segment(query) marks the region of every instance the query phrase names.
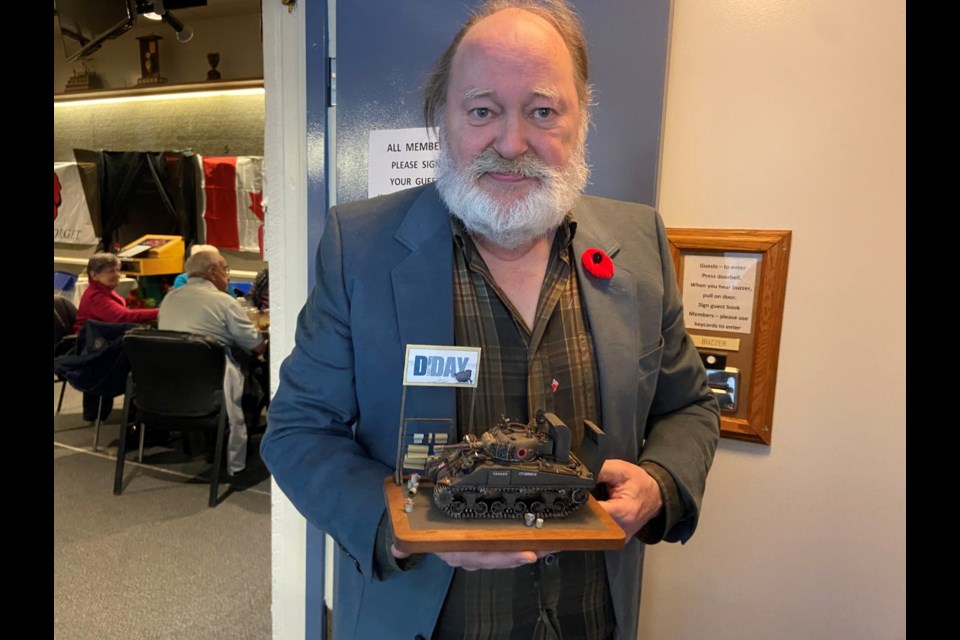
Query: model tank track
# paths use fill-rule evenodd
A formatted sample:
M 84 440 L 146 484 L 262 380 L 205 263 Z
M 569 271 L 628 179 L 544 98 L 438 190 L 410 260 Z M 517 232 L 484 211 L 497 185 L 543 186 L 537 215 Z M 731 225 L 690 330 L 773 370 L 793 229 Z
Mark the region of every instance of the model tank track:
M 545 519 L 566 517 L 581 507 L 588 501 L 589 495 L 586 489 L 578 488 L 573 489 L 541 486 L 534 486 L 518 488 L 473 487 L 460 485 L 453 487 L 447 484 L 437 484 L 434 488 L 434 504 L 448 517 L 462 519 L 522 519 L 527 512 Z

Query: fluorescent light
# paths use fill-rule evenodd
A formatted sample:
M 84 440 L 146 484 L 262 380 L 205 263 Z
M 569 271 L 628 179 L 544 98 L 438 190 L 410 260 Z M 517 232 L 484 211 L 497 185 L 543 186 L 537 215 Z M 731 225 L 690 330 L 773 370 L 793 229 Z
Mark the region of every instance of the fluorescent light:
M 115 95 L 100 97 L 94 97 L 97 92 L 88 92 L 83 97 L 79 96 L 72 100 L 70 94 L 60 94 L 55 97 L 54 104 L 55 108 L 77 106 L 86 106 L 102 104 L 109 104 L 176 99 L 204 98 L 224 96 L 265 95 L 263 86 L 255 87 L 224 88 L 218 89 L 185 89 L 181 87 L 171 86 L 168 92 L 158 87 L 151 87 L 148 93 L 130 95 L 134 90 L 129 93 L 124 90 L 117 90 L 113 93 L 127 95 Z
M 162 20 L 162 16 L 160 14 L 153 12 L 149 12 L 141 14 L 144 18 L 151 20 L 158 21 Z
M 264 89 L 239 89 L 237 90 L 215 91 L 201 91 L 134 96 L 93 99 L 82 99 L 55 103 L 55 107 L 62 107 L 79 105 L 90 106 L 88 105 L 162 100 L 171 99 L 200 98 L 206 98 L 218 96 L 263 95 Z

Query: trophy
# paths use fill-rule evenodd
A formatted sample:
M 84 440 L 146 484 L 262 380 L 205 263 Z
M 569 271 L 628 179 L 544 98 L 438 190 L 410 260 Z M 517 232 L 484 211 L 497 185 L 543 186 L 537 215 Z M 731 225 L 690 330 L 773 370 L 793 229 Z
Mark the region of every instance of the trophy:
M 220 56 L 219 52 L 212 52 L 207 54 L 207 60 L 211 68 L 207 73 L 207 80 L 212 81 L 221 80 L 221 75 L 217 68 L 220 61 Z
M 137 38 L 140 43 L 140 58 L 141 76 L 137 81 L 137 85 L 162 84 L 168 80 L 160 75 L 160 69 L 158 41 L 163 38 L 159 36 L 151 34 Z

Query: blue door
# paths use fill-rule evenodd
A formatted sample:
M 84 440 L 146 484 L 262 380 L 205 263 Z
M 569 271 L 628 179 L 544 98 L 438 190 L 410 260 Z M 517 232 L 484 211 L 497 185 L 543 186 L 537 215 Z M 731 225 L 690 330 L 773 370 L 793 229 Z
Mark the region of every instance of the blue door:
M 442 0 L 407 0 L 401 3 L 379 0 L 350 0 L 336 3 L 335 22 L 328 23 L 326 2 L 307 2 L 308 84 L 308 125 L 313 143 L 325 149 L 311 149 L 311 164 L 309 246 L 312 266 L 327 207 L 334 202 L 347 202 L 367 198 L 369 133 L 373 131 L 423 127 L 421 82 L 430 64 L 442 53 L 475 2 Z M 589 194 L 650 204 L 655 202 L 665 78 L 670 0 L 574 0 L 585 26 L 590 47 L 590 79 L 594 89 L 593 123 L 588 136 L 588 158 L 592 168 Z M 308 597 L 320 599 L 307 604 L 308 639 L 323 637 L 322 594 L 322 533 L 312 528 L 308 533 Z M 325 95 L 327 103 L 335 101 L 335 118 L 328 122 L 325 103 L 316 96 Z M 335 43 L 335 62 L 325 59 L 327 36 Z M 334 592 L 335 607 L 341 595 Z

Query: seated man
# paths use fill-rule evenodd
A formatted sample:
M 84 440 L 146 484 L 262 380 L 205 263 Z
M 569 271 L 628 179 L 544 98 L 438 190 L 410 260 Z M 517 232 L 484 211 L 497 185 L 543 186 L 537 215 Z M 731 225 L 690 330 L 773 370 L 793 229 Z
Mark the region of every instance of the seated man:
M 185 268 L 189 276 L 185 286 L 169 291 L 160 305 L 158 329 L 190 332 L 214 337 L 231 347 L 225 374 L 224 385 L 230 428 L 227 451 L 228 473 L 234 475 L 244 470 L 246 465 L 247 427 L 243 410 L 244 381 L 253 382 L 242 365 L 242 360 L 254 360 L 266 352 L 267 342 L 250 320 L 240 302 L 227 292 L 229 277 L 229 268 L 224 257 L 217 251 L 204 250 L 194 253 L 186 262 Z

